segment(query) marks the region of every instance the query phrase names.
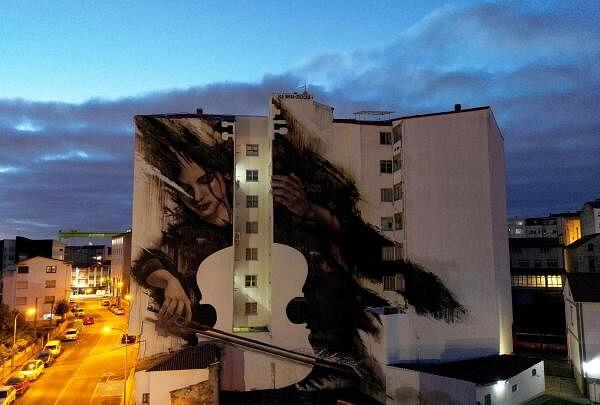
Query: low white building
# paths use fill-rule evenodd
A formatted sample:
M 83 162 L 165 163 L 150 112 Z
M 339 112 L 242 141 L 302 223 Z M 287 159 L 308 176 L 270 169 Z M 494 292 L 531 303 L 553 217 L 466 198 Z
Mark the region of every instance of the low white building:
M 28 308 L 36 308 L 37 320 L 49 319 L 54 310 L 54 305 L 64 299 L 68 299 L 70 295 L 70 290 L 69 286 L 71 270 L 71 264 L 62 260 L 38 256 L 17 262 L 15 271 L 5 272 L 3 287 L 3 303 L 18 311 L 23 312 Z
M 543 394 L 545 389 L 544 362 L 514 355 L 499 355 L 470 360 L 443 363 L 421 364 L 399 364 L 386 367 L 386 386 L 393 388 L 387 392 L 389 404 L 470 404 L 484 405 L 499 404 L 521 404 Z
M 596 233 L 587 235 L 567 246 L 565 250 L 566 268 L 568 272 L 600 272 L 600 233 Z
M 600 274 L 594 273 L 573 273 L 568 275 L 564 290 L 568 352 L 568 357 L 574 371 L 576 381 L 581 391 L 594 403 L 600 403 Z

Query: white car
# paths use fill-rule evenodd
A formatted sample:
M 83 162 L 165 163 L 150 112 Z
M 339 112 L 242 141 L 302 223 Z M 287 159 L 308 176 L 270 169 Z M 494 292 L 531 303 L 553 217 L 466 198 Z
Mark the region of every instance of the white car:
M 49 340 L 46 344 L 44 348 L 44 349 L 49 351 L 56 357 L 60 356 L 61 350 L 61 342 L 58 340 Z
M 113 311 L 114 314 L 119 315 L 124 315 L 125 313 L 125 312 L 123 308 L 116 307 Z
M 36 380 L 44 371 L 44 363 L 40 360 L 30 360 L 24 364 L 19 372 L 19 377 L 26 378 L 30 380 Z
M 71 328 L 66 330 L 64 335 L 63 340 L 72 341 L 77 340 L 79 336 L 79 330 L 75 328 Z
M 10 404 L 14 402 L 16 399 L 16 390 L 14 387 L 10 386 L 3 386 L 1 387 L 0 388 L 0 405 Z

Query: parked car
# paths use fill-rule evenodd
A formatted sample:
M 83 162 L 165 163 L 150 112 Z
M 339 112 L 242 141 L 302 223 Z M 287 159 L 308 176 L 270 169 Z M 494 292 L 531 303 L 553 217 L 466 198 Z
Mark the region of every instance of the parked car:
M 126 344 L 124 343 L 131 344 L 132 344 L 136 342 L 136 336 L 134 335 L 127 335 L 123 334 L 121 338 L 121 344 Z
M 58 340 L 49 340 L 46 344 L 44 348 L 44 351 L 49 351 L 55 358 L 59 356 L 61 354 L 62 346 L 60 341 Z
M 76 312 L 74 314 L 76 318 L 83 318 L 85 315 L 85 311 L 83 310 L 84 309 L 78 308 Z
M 16 399 L 16 390 L 14 387 L 10 386 L 4 386 L 0 387 L 0 404 L 2 405 L 9 404 L 13 403 Z
M 40 360 L 30 360 L 24 364 L 19 372 L 19 376 L 31 380 L 36 380 L 44 371 L 44 363 Z
M 119 315 L 124 315 L 125 313 L 124 309 L 119 307 L 118 307 L 113 310 L 113 312 L 114 314 Z
M 94 324 L 95 322 L 94 317 L 90 316 L 85 316 L 83 319 L 83 325 L 87 325 Z
M 78 339 L 79 335 L 79 330 L 75 328 L 71 328 L 66 330 L 64 335 L 63 340 L 68 341 L 73 341 Z
M 110 301 L 107 299 L 103 299 L 101 302 L 101 306 L 110 306 Z
M 42 350 L 35 358 L 40 360 L 44 363 L 44 367 L 48 367 L 53 363 L 55 358 L 53 354 L 48 350 Z
M 12 376 L 6 381 L 5 385 L 14 387 L 17 395 L 21 395 L 29 388 L 30 384 L 29 383 L 29 379 L 18 376 Z

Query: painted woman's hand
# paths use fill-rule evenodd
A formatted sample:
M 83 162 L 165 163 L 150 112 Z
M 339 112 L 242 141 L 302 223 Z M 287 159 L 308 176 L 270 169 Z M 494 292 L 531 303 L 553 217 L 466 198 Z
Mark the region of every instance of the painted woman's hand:
M 164 290 L 164 301 L 159 312 L 159 317 L 162 321 L 180 323 L 184 320 L 188 324 L 191 320 L 192 315 L 191 310 L 191 302 L 178 279 L 174 277 L 168 280 L 166 287 Z
M 302 182 L 295 174 L 291 173 L 289 176 L 281 175 L 272 175 L 272 183 L 273 197 L 276 202 L 285 206 L 288 210 L 301 217 L 306 218 L 310 218 L 312 214 L 312 205 L 306 195 Z

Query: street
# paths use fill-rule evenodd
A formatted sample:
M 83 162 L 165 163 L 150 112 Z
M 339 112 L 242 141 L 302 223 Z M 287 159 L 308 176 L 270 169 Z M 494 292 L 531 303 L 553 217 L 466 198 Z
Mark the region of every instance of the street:
M 109 404 L 121 404 L 123 394 L 123 379 L 125 363 L 125 352 L 124 347 L 121 343 L 121 332 L 114 330 L 108 333 L 103 332 L 103 326 L 126 329 L 127 315 L 117 316 L 110 312 L 107 307 L 101 307 L 99 299 L 89 299 L 81 302 L 86 314 L 94 317 L 95 323 L 91 325 L 85 325 L 77 341 L 62 343 L 63 352 L 50 367 L 46 368 L 44 374 L 36 381 L 32 381 L 29 390 L 21 397 L 17 399 L 16 404 L 38 404 L 59 405 L 96 403 Z M 127 349 L 128 353 L 129 365 L 132 366 L 137 353 L 136 345 L 129 345 Z

